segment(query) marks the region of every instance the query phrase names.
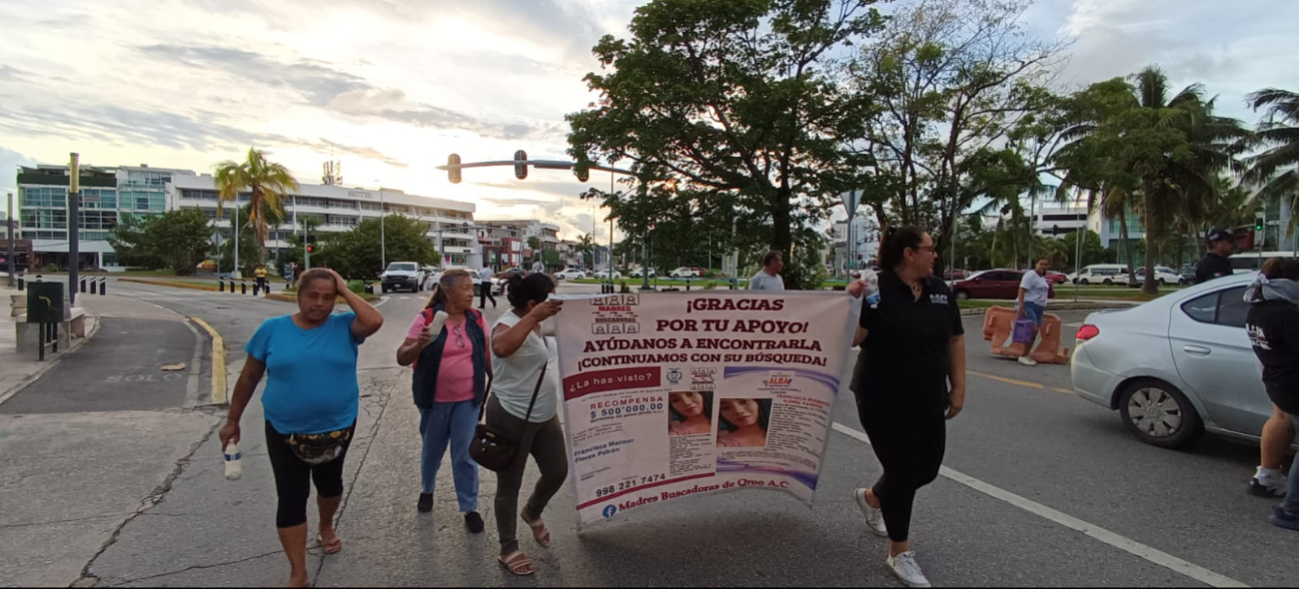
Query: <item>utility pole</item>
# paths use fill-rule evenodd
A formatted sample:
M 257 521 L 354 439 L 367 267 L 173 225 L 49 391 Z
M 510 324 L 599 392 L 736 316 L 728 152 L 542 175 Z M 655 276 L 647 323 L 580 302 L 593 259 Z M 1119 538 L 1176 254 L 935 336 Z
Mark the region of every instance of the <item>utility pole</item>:
M 68 216 L 69 254 L 69 306 L 75 306 L 79 269 L 79 206 L 80 194 L 79 171 L 79 153 L 70 153 L 70 187 L 67 206 Z
M 232 279 L 239 277 L 239 225 L 238 194 L 234 200 L 234 214 L 233 218 L 234 232 L 234 242 L 232 247 L 233 253 Z
M 381 204 L 381 265 L 385 271 L 387 267 L 386 260 L 386 205 L 384 201 L 384 193 L 381 184 L 379 188 Z
M 309 241 L 309 226 L 306 219 L 303 220 L 303 236 L 304 258 L 304 271 L 310 269 L 310 263 L 311 245 Z
M 14 239 L 14 228 L 15 222 L 13 216 L 13 193 L 7 193 L 7 214 L 6 221 L 8 228 L 7 263 L 8 273 L 8 287 L 15 287 L 15 269 L 16 263 Z

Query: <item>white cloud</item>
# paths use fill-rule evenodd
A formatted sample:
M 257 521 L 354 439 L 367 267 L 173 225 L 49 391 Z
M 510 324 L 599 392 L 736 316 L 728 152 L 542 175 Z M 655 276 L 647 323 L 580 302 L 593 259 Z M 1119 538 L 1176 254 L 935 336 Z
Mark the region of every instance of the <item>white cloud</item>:
M 89 164 L 152 164 L 207 172 L 220 160 L 239 157 L 250 144 L 267 150 L 304 180 L 318 179 L 321 162 L 332 157 L 344 161 L 344 180 L 356 185 L 399 187 L 411 193 L 476 202 L 480 218 L 541 217 L 561 223 L 566 238 L 591 231 L 591 205 L 576 198 L 588 187 L 562 171 L 534 170 L 527 181 L 517 181 L 508 168 L 466 171 L 464 183 L 452 185 L 436 167 L 453 151 L 468 161 L 508 159 L 519 148 L 535 157 L 564 158 L 566 149 L 564 116 L 593 101 L 581 76 L 599 67 L 589 50 L 604 33 L 623 36 L 639 0 L 314 0 L 118 0 L 114 2 L 7 0 L 0 8 L 7 35 L 0 52 L 0 140 L 3 184 L 12 185 L 12 162 L 60 162 L 77 150 Z M 1228 113 L 1253 121 L 1242 95 L 1267 85 L 1299 89 L 1299 70 L 1291 66 L 1292 31 L 1299 29 L 1293 0 L 1247 0 L 1233 4 L 1163 0 L 1041 0 L 1025 14 L 1031 31 L 1046 36 L 1061 35 L 1075 40 L 1066 76 L 1078 85 L 1133 72 L 1154 62 L 1164 66 L 1177 86 L 1202 81 Z M 597 234 L 608 233 L 601 210 L 595 210 Z

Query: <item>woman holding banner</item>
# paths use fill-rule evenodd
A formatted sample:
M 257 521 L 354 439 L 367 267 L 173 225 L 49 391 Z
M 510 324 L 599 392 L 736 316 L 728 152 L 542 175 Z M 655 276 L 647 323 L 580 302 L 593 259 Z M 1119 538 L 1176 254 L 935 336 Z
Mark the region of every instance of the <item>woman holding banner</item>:
M 861 421 L 884 472 L 872 488 L 857 489 L 853 495 L 873 531 L 892 540 L 886 564 L 899 580 L 909 587 L 930 587 L 907 541 L 916 491 L 937 478 L 945 452 L 945 420 L 955 418 L 964 407 L 966 393 L 964 332 L 956 299 L 943 281 L 932 275 L 936 254 L 931 236 L 916 227 L 891 228 L 882 243 L 878 301 L 864 300 L 855 342 L 862 346 L 853 383 Z M 861 286 L 850 291 L 859 296 Z
M 507 285 L 507 298 L 513 308 L 494 323 L 491 340 L 494 378 L 492 394 L 487 402 L 486 423 L 494 430 L 511 437 L 517 442 L 515 459 L 511 466 L 498 472 L 498 485 L 495 500 L 495 513 L 501 550 L 498 559 L 511 573 L 523 576 L 535 573 L 535 564 L 520 548 L 516 533 L 516 512 L 530 526 L 535 541 L 544 548 L 550 545 L 551 535 L 541 519 L 542 512 L 568 476 L 568 460 L 563 431 L 558 416 L 559 399 L 557 389 L 545 372 L 550 355 L 541 330 L 541 323 L 561 311 L 562 303 L 547 300 L 555 288 L 553 280 L 544 274 L 535 273 L 527 276 L 512 274 Z M 521 512 L 516 511 L 528 454 L 534 457 L 541 475 L 531 496 Z

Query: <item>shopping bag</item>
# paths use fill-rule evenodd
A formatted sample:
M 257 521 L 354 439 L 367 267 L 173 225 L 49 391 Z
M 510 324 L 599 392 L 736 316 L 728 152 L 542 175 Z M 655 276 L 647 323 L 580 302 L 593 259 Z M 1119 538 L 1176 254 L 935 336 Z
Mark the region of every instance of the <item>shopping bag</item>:
M 1031 318 L 1025 317 L 1021 317 L 1015 321 L 1013 331 L 1013 342 L 1018 343 L 1029 344 L 1033 343 L 1035 324 Z

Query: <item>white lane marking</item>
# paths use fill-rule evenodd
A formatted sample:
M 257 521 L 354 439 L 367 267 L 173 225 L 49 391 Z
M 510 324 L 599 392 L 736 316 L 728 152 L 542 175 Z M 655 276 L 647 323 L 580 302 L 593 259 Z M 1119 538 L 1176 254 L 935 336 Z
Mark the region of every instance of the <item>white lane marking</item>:
M 1077 328 L 1081 327 L 1085 323 L 1081 322 L 1077 322 L 1075 323 L 1065 324 L 1064 327 L 1071 328 Z
M 1010 504 L 1133 555 L 1213 587 L 1224 587 L 1241 588 L 1247 585 L 1128 538 L 1005 490 L 943 466 L 939 472 L 942 476 L 982 493 Z M 870 446 L 869 437 L 864 433 L 835 421 L 832 428 Z

